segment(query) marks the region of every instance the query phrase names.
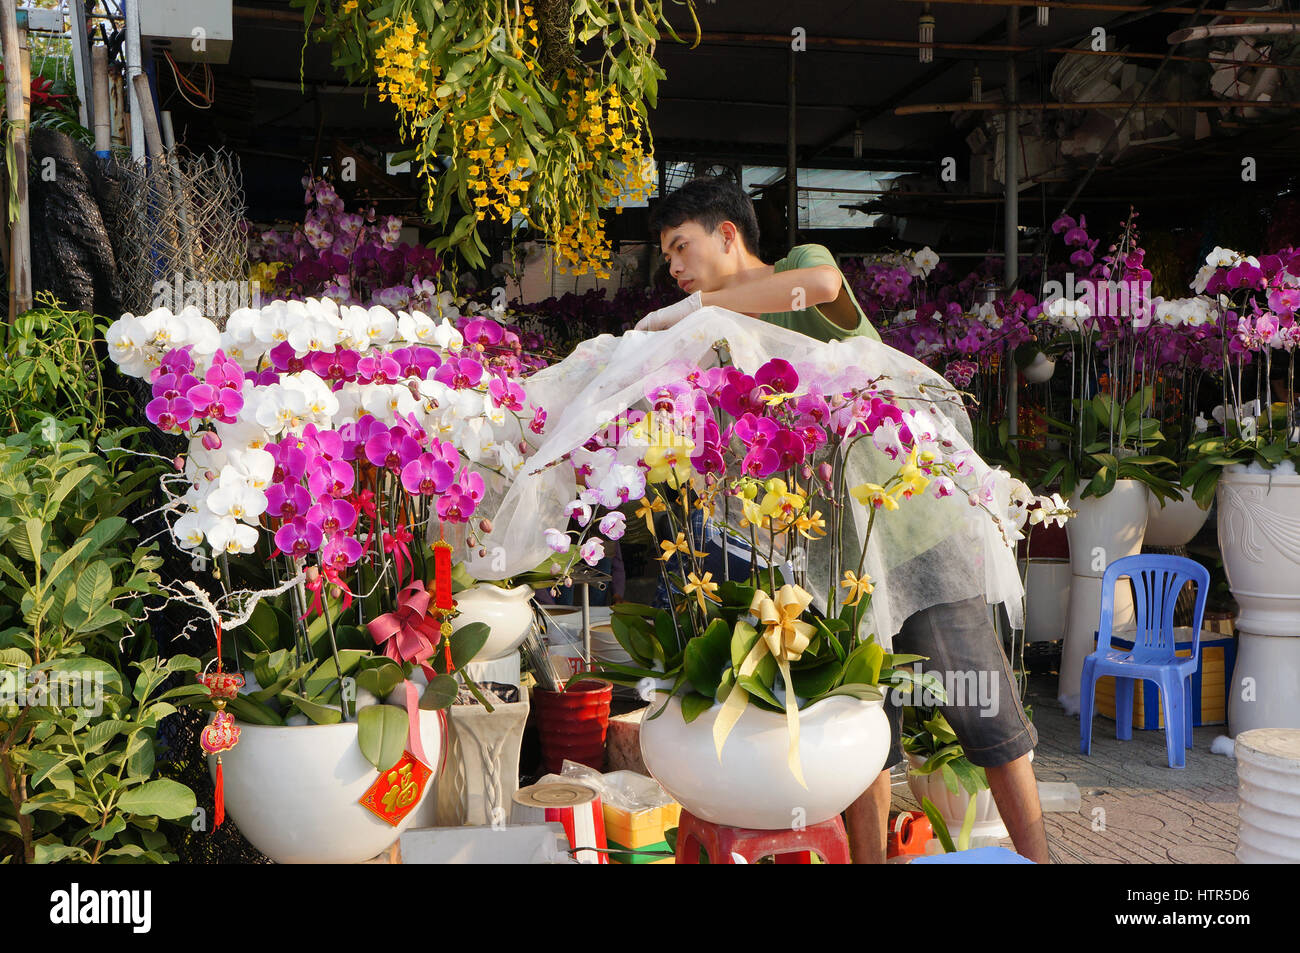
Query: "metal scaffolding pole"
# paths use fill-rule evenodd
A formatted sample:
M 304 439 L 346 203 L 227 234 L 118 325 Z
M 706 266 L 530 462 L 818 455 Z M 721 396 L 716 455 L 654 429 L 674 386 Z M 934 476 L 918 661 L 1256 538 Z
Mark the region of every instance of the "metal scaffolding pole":
M 1006 98 L 1007 107 L 1004 140 L 1004 283 L 1005 293 L 1009 295 L 1015 286 L 1018 277 L 1019 219 L 1018 187 L 1020 151 L 1017 102 L 1017 75 L 1015 59 L 1013 54 L 1007 58 Z M 1008 351 L 1005 358 L 1007 374 L 1006 409 L 1009 435 L 1015 435 L 1018 431 L 1018 373 L 1012 352 Z M 1014 45 L 1018 40 L 1019 7 L 1011 6 L 1007 16 L 1008 44 Z
M 797 240 L 798 216 L 798 207 L 796 119 L 796 51 L 792 48 L 789 53 L 788 92 L 787 167 L 786 171 L 787 187 L 787 250 L 793 247 Z

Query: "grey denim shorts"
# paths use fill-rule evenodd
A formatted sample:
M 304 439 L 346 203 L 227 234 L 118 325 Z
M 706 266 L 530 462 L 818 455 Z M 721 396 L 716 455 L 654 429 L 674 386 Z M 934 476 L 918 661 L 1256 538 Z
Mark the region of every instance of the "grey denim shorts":
M 1010 664 L 990 620 L 988 608 L 981 596 L 956 603 L 937 605 L 911 615 L 893 641 L 893 652 L 926 656 L 927 660 L 916 664 L 939 678 L 947 691 L 948 703 L 938 706 L 952 727 L 969 760 L 978 767 L 994 767 L 1006 764 L 1028 753 L 1037 745 L 1037 732 L 1028 719 L 1019 698 Z M 885 708 L 891 724 L 892 748 L 886 769 L 904 760 L 901 743 L 902 710 L 897 692 L 887 690 Z

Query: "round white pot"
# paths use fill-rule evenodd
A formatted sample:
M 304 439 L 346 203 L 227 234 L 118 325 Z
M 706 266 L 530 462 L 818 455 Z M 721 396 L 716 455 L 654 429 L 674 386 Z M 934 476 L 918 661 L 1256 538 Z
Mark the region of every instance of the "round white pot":
M 1239 785 L 1237 859 L 1239 863 L 1292 864 L 1300 863 L 1300 730 L 1259 730 L 1240 735 L 1236 738 L 1235 755 Z
M 908 785 L 918 804 L 926 797 L 935 805 L 948 827 L 950 833 L 955 843 L 962 828 L 971 795 L 960 786 L 955 794 L 949 791 L 940 772 L 921 774 L 909 769 L 907 776 Z M 976 793 L 976 815 L 971 838 L 1003 838 L 1009 835 L 1001 818 L 990 789 L 986 788 Z M 910 768 L 917 768 L 924 762 L 909 752 L 907 756 Z
M 1032 383 L 1041 383 L 1047 381 L 1053 376 L 1056 364 L 1054 360 L 1049 359 L 1043 352 L 1039 352 L 1031 363 L 1024 367 L 1021 372 L 1027 382 Z
M 1071 580 L 1067 623 L 1058 684 L 1058 698 L 1069 714 L 1078 713 L 1083 660 L 1095 649 L 1094 635 L 1098 625 L 1101 595 L 1101 578 L 1107 565 L 1123 557 L 1140 553 L 1148 516 L 1148 490 L 1136 480 L 1119 480 L 1109 494 L 1099 498 L 1072 498 L 1068 505 L 1079 514 L 1066 524 L 1070 550 Z M 1133 620 L 1132 598 L 1128 585 L 1122 582 L 1115 587 L 1114 625 L 1124 625 Z
M 487 641 L 473 660 L 477 662 L 490 661 L 504 657 L 517 650 L 524 640 L 533 621 L 531 598 L 534 592 L 529 585 L 520 585 L 508 590 L 489 583 L 481 583 L 470 589 L 456 594 L 455 599 L 459 615 L 452 620 L 453 632 L 472 622 L 482 622 L 488 625 L 491 631 Z
M 1218 535 L 1229 585 L 1240 610 L 1236 622 L 1237 629 L 1268 636 L 1300 636 L 1300 477 L 1292 473 L 1250 472 L 1240 465 L 1225 467 L 1218 486 Z
M 1162 508 L 1159 497 L 1149 493 L 1147 526 L 1143 545 L 1166 547 L 1186 546 L 1201 529 L 1208 517 L 1208 510 L 1201 509 L 1191 497 L 1191 489 L 1183 489 L 1179 500 L 1167 501 Z
M 361 863 L 388 849 L 413 822 L 433 792 L 437 777 L 430 777 L 419 802 L 396 828 L 382 820 L 358 802 L 379 776 L 374 767 L 360 752 L 356 723 L 294 727 L 264 726 L 241 723 L 239 744 L 222 754 L 226 810 L 251 844 L 276 863 Z M 442 754 L 441 730 L 437 711 L 420 712 L 422 745 L 436 773 Z M 210 772 L 215 778 L 215 757 L 208 757 Z
M 789 829 L 792 823 L 815 824 L 834 818 L 862 794 L 882 770 L 890 745 L 890 727 L 881 701 L 866 701 L 834 695 L 800 712 L 799 752 L 807 788 L 800 786 L 787 765 L 789 738 L 785 715 L 748 706 L 728 737 L 719 762 L 713 739 L 713 727 L 720 704 L 688 724 L 683 721 L 679 699 L 673 698 L 658 719 L 643 718 L 640 731 L 640 747 L 647 769 L 667 792 L 699 819 L 731 826 L 770 830 Z

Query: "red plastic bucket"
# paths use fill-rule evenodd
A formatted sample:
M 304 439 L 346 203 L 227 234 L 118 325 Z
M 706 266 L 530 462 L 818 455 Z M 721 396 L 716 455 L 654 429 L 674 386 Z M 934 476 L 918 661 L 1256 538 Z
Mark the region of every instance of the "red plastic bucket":
M 533 690 L 531 702 L 537 713 L 542 753 L 542 766 L 545 773 L 560 773 L 563 760 L 575 761 L 599 770 L 604 768 L 606 739 L 613 683 L 595 679 L 585 679 L 575 683 L 565 692 L 554 692 L 539 688 Z

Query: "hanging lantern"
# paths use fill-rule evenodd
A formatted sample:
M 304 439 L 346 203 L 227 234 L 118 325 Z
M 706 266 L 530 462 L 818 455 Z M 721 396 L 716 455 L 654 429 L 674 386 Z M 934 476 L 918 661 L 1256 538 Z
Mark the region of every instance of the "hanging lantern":
M 976 103 L 982 102 L 982 78 L 978 66 L 975 66 L 971 81 L 971 102 Z
M 1046 6 L 1039 6 L 1036 8 L 1037 18 L 1037 25 L 1040 27 L 1046 27 L 1049 23 L 1050 8 Z
M 930 10 L 930 5 L 927 1 L 923 7 L 923 12 L 918 21 L 919 31 L 919 41 L 921 45 L 919 49 L 919 63 L 929 63 L 933 61 L 933 46 L 927 44 L 934 44 L 935 19 Z

